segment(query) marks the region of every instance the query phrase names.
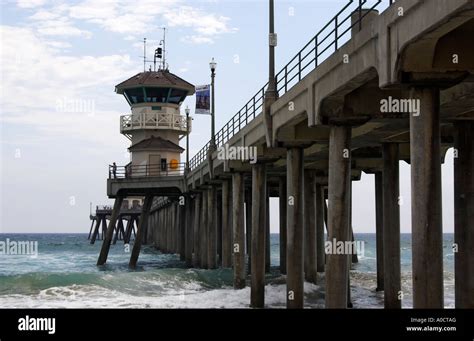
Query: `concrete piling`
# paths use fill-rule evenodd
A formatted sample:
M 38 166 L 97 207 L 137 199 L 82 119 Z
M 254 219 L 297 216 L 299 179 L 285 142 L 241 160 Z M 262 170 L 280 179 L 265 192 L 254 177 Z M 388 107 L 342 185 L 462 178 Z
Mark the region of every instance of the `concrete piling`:
M 227 180 L 222 183 L 222 267 L 227 268 L 232 267 L 232 228 L 230 224 L 231 222 L 229 215 L 232 214 L 232 209 L 230 199 L 229 183 Z
M 328 236 L 329 242 L 345 242 L 349 241 L 350 207 L 351 167 L 350 147 L 351 128 L 347 126 L 332 126 L 330 131 L 329 144 L 329 166 L 328 189 Z M 338 308 L 343 309 L 347 308 L 348 286 L 348 259 L 349 255 L 343 254 L 337 254 L 335 249 L 332 253 L 327 255 L 326 278 L 326 308 Z
M 454 192 L 455 210 L 454 229 L 455 267 L 455 307 L 458 308 L 470 309 L 474 308 L 474 259 L 473 255 L 474 245 L 474 138 L 474 121 L 462 121 L 455 124 Z
M 266 199 L 265 210 L 265 273 L 270 273 L 271 263 L 271 251 L 270 230 L 270 203 L 269 188 L 267 184 L 266 189 L 266 194 L 265 201 Z
M 185 204 L 185 222 L 184 231 L 185 229 L 184 235 L 185 243 L 184 247 L 185 251 L 185 262 L 187 267 L 191 267 L 193 264 L 193 224 L 192 215 L 193 201 L 190 195 L 187 195 L 185 199 L 186 199 Z
M 123 200 L 123 196 L 118 196 L 115 200 L 114 205 L 110 219 L 109 226 L 107 230 L 106 235 L 103 241 L 100 254 L 98 260 L 97 265 L 102 265 L 106 262 L 108 255 L 116 223 L 119 216 L 120 209 L 122 205 Z M 103 225 L 106 223 L 104 221 Z
M 148 222 L 148 218 L 150 211 L 151 206 L 153 199 L 153 195 L 147 195 L 145 198 L 142 210 L 139 221 L 137 232 L 130 259 L 129 266 L 131 269 L 135 269 L 138 259 L 141 247 L 142 235 Z
M 208 268 L 213 269 L 217 268 L 217 241 L 216 212 L 217 214 L 216 205 L 217 200 L 216 195 L 216 187 L 211 185 L 207 192 L 208 196 L 207 204 L 208 208 L 208 218 L 207 222 L 208 230 L 208 241 L 207 239 L 208 247 Z
M 376 291 L 380 291 L 384 290 L 384 267 L 383 254 L 384 256 L 383 247 L 383 176 L 382 172 L 375 172 L 374 176 L 375 182 L 375 204 L 376 226 L 376 258 L 377 280 L 377 284 Z
M 324 193 L 324 189 L 322 185 L 316 182 L 315 187 L 315 202 L 316 222 L 315 220 L 316 228 L 316 252 L 317 256 L 316 263 L 317 272 L 324 272 L 325 268 L 325 248 L 324 225 L 324 209 L 325 204 Z
M 252 225 L 251 262 L 251 307 L 264 308 L 265 285 L 266 245 L 267 223 L 266 225 L 267 213 L 266 164 L 254 164 L 252 167 Z
M 304 229 L 303 223 L 304 197 L 303 152 L 303 148 L 297 147 L 292 147 L 287 150 L 287 193 L 288 197 L 287 202 L 287 308 L 303 308 L 304 300 L 304 254 L 303 245 Z
M 209 266 L 208 263 L 208 237 L 209 233 L 208 218 L 208 202 L 209 196 L 207 189 L 202 192 L 201 222 L 201 229 L 200 233 L 201 243 L 201 267 L 207 270 Z
M 304 266 L 305 280 L 312 283 L 317 283 L 317 267 L 316 262 L 317 262 L 316 220 L 316 215 L 315 181 L 314 171 L 310 170 L 304 170 L 304 248 Z
M 420 99 L 420 111 L 418 115 L 410 113 L 410 148 L 411 162 L 412 246 L 413 286 L 413 308 L 443 308 L 444 304 L 443 291 L 443 272 L 442 223 L 441 180 L 440 129 L 439 96 L 439 88 L 422 88 L 412 87 L 410 91 L 410 98 Z M 385 279 L 385 287 L 389 283 Z M 386 274 L 388 269 L 384 268 Z
M 287 206 L 288 202 L 287 193 L 287 188 L 286 177 L 282 176 L 279 180 L 279 232 L 280 254 L 280 272 L 285 275 L 287 266 L 286 262 L 286 258 L 287 248 L 286 250 L 287 242 Z
M 233 216 L 232 220 L 233 224 L 233 245 L 232 247 L 233 251 L 234 273 L 234 289 L 241 289 L 245 287 L 245 244 L 244 221 L 244 181 L 242 173 L 237 172 L 232 174 L 232 178 L 233 212 Z
M 248 266 L 247 271 L 249 275 L 251 272 L 251 253 L 252 219 L 252 187 L 247 187 L 244 192 L 245 200 L 245 230 L 246 250 Z
M 195 197 L 194 204 L 194 230 L 193 247 L 194 251 L 193 264 L 194 267 L 199 268 L 201 265 L 201 245 L 200 241 L 201 231 L 201 200 L 202 196 L 201 193 L 197 193 Z
M 401 308 L 401 299 L 400 292 L 401 288 L 400 247 L 400 227 L 399 192 L 399 148 L 397 143 L 384 143 L 383 148 L 383 238 L 384 297 L 385 308 Z

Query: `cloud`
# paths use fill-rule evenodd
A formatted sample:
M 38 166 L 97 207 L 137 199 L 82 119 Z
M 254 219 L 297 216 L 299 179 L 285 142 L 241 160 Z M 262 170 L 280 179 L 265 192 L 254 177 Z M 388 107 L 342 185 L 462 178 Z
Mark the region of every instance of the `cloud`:
M 207 43 L 211 43 L 214 41 L 213 37 L 226 33 L 232 33 L 237 31 L 237 28 L 231 28 L 228 23 L 231 19 L 227 17 L 206 12 L 202 10 L 188 6 L 182 6 L 164 14 L 164 17 L 170 27 L 191 27 L 197 34 L 187 36 L 183 37 L 183 41 L 196 44 Z
M 181 38 L 181 41 L 185 43 L 194 44 L 213 44 L 214 42 L 214 40 L 212 38 L 200 35 L 189 35 Z
M 113 86 L 130 75 L 132 64 L 128 55 L 85 56 L 62 56 L 56 47 L 64 47 L 61 42 L 49 42 L 31 29 L 8 26 L 0 26 L 0 33 L 3 47 L 0 53 L 0 72 L 2 76 L 2 95 L 0 99 L 0 105 L 2 109 L 1 122 L 26 125 L 55 136 L 77 137 L 85 140 L 109 144 L 121 137 L 117 132 L 119 112 L 113 110 L 121 105 L 121 100 L 113 91 Z M 58 103 L 87 103 L 89 106 L 58 106 Z M 115 125 L 109 129 L 103 129 L 110 124 Z
M 180 40 L 194 44 L 208 44 L 213 42 L 219 35 L 235 32 L 237 28 L 229 27 L 230 18 L 190 6 L 180 5 L 181 0 L 144 0 L 137 2 L 126 0 L 109 0 L 105 2 L 100 1 L 85 0 L 76 4 L 68 4 L 64 3 L 40 9 L 30 17 L 33 26 L 37 29 L 40 34 L 55 36 L 81 36 L 89 39 L 92 32 L 79 28 L 81 23 L 97 25 L 104 30 L 127 35 L 128 40 L 134 35 L 143 34 L 150 32 L 155 32 L 163 25 L 170 27 L 183 27 L 192 30 Z
M 33 8 L 41 6 L 45 4 L 46 2 L 46 0 L 18 0 L 17 2 L 17 6 L 21 8 Z
M 92 36 L 91 32 L 86 30 L 82 30 L 72 24 L 68 19 L 64 18 L 58 18 L 60 19 L 48 20 L 44 20 L 38 23 L 37 28 L 37 32 L 43 35 L 52 36 L 59 36 L 68 37 L 72 36 L 88 38 Z

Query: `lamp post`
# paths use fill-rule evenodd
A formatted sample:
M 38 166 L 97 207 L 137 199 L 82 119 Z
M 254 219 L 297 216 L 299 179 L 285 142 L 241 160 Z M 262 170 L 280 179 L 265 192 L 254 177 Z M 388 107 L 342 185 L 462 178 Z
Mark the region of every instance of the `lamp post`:
M 215 59 L 213 57 L 209 64 L 211 72 L 211 144 L 210 146 L 214 151 L 216 147 L 215 134 L 215 72 L 217 63 L 213 60 Z
M 189 114 L 190 116 L 190 110 L 188 106 L 187 105 L 185 110 L 186 118 L 186 160 L 185 173 L 188 174 L 190 170 L 189 167 L 189 127 L 190 119 Z

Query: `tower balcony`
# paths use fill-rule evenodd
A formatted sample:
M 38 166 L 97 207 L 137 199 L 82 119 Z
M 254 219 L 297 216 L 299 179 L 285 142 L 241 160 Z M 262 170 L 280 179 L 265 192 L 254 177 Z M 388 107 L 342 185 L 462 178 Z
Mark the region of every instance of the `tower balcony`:
M 173 130 L 178 132 L 181 134 L 186 134 L 187 128 L 186 116 L 184 116 L 179 114 L 163 113 L 156 112 L 158 113 L 142 113 L 123 115 L 120 118 L 120 131 L 122 134 L 126 134 L 135 130 L 141 130 L 146 129 L 155 130 L 159 129 L 168 130 Z M 189 122 L 189 132 L 191 132 L 191 122 Z

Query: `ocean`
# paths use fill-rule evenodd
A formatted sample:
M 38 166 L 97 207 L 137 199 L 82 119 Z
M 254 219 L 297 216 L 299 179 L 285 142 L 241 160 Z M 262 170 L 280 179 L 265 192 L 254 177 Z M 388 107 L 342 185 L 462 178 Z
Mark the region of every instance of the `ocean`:
M 129 253 L 125 252 L 123 242 L 112 245 L 106 266 L 96 267 L 101 241 L 91 245 L 86 234 L 0 234 L 0 241 L 37 241 L 38 255 L 0 255 L 0 307 L 5 308 L 248 308 L 250 299 L 250 287 L 238 291 L 232 288 L 232 269 L 207 270 L 199 269 L 187 269 L 177 255 L 163 254 L 149 246 L 142 247 L 137 270 L 128 270 Z M 375 234 L 356 234 L 354 239 L 364 241 L 364 255 L 359 257 L 359 263 L 353 264 L 351 272 L 351 295 L 354 308 L 383 308 L 383 292 L 376 292 Z M 267 275 L 265 302 L 268 308 L 286 308 L 286 292 L 285 277 L 279 274 L 279 234 L 271 234 L 271 273 Z M 411 234 L 401 234 L 401 258 L 403 307 L 412 307 L 411 286 Z M 454 261 L 452 249 L 453 234 L 444 234 L 444 287 L 445 307 L 454 307 Z M 319 273 L 318 284 L 305 283 L 305 308 L 324 308 L 324 275 Z

